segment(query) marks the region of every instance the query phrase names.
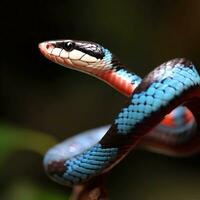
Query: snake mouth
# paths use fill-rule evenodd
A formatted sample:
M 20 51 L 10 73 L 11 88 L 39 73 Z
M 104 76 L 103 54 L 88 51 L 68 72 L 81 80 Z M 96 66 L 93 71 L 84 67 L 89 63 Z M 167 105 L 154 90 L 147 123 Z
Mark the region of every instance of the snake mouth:
M 68 55 L 64 56 L 66 57 L 61 57 L 60 54 L 62 50 L 63 49 L 57 49 L 55 45 L 56 45 L 56 43 L 52 41 L 48 42 L 43 42 L 38 45 L 40 52 L 48 59 L 52 61 L 61 65 L 68 65 L 72 64 L 68 58 Z

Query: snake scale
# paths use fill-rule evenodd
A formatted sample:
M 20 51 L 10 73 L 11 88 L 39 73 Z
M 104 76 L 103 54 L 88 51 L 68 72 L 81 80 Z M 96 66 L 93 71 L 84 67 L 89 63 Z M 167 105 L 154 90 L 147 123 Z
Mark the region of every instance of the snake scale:
M 46 154 L 44 160 L 44 166 L 47 173 L 51 178 L 61 184 L 68 185 L 74 185 L 84 183 L 92 178 L 107 172 L 123 159 L 129 152 L 137 146 L 142 144 L 144 147 L 170 155 L 187 155 L 195 153 L 199 151 L 200 137 L 200 77 L 198 72 L 192 62 L 184 58 L 177 58 L 164 63 L 159 66 L 142 79 L 137 75 L 131 72 L 107 49 L 96 43 L 84 41 L 72 40 L 57 40 L 39 43 L 39 48 L 43 55 L 52 61 L 66 67 L 80 71 L 96 77 L 105 82 L 129 98 L 129 100 L 116 116 L 112 124 L 87 131 L 70 138 L 51 148 Z

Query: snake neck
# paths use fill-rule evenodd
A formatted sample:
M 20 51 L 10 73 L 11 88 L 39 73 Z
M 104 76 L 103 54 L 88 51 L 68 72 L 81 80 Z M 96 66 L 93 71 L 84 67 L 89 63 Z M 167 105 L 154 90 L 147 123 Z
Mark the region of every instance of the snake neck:
M 128 72 L 125 68 L 121 67 L 115 67 L 115 68 L 107 70 L 102 71 L 98 69 L 93 71 L 93 73 L 92 75 L 105 82 L 124 95 L 128 97 L 129 97 L 138 85 L 140 82 L 140 78 L 136 75 L 133 73 Z
M 94 66 L 90 67 L 89 66 L 90 70 L 88 72 L 89 74 L 94 76 L 105 82 L 111 86 L 124 95 L 129 97 L 141 81 L 141 78 L 137 75 L 134 73 L 129 72 L 131 71 L 126 70 L 127 66 L 126 68 L 123 64 L 122 65 L 116 56 L 112 54 L 109 50 L 105 49 L 104 50 L 105 56 L 99 62 L 94 64 Z

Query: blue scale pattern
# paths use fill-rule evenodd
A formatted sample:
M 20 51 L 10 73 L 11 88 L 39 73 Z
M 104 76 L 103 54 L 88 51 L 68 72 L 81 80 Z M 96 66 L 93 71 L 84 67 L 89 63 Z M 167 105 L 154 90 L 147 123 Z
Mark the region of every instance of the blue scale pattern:
M 200 83 L 200 79 L 197 71 L 194 66 L 187 67 L 183 65 L 178 63 L 174 67 L 167 71 L 162 69 L 161 71 L 157 73 L 157 80 L 150 85 L 147 90 L 139 93 L 133 94 L 130 104 L 126 107 L 122 109 L 115 121 L 115 124 L 117 128 L 117 134 L 125 135 L 129 134 L 136 124 L 142 121 L 146 117 L 150 116 L 154 112 L 158 110 L 163 106 L 166 106 L 171 100 L 180 95 L 183 91 L 188 89 L 189 87 L 194 86 Z
M 137 86 L 141 82 L 141 78 L 135 74 L 133 73 L 131 73 L 126 70 L 122 68 L 122 69 L 117 70 L 116 73 L 117 74 L 122 77 L 126 80 Z M 104 48 L 103 47 L 103 51 L 105 55 L 103 59 L 108 65 L 108 66 L 110 65 L 112 67 L 116 67 L 109 64 L 112 64 L 112 54 L 108 49 Z M 118 65 L 117 67 L 119 67 Z
M 103 51 L 105 55 L 103 58 L 104 61 L 109 64 L 112 62 L 112 54 L 108 49 L 104 48 L 103 47 Z
M 69 184 L 76 184 L 86 180 L 91 177 L 95 175 L 107 166 L 108 163 L 115 159 L 118 152 L 118 148 L 102 148 L 101 144 L 98 143 L 93 147 L 82 154 L 76 156 L 70 159 L 65 162 L 66 171 L 63 175 L 63 179 Z
M 141 78 L 135 74 L 133 73 L 131 73 L 126 70 L 122 68 L 123 69 L 121 69 L 117 71 L 116 70 L 116 74 L 122 77 L 126 80 L 130 82 L 136 86 L 139 85 L 140 81 L 141 83 Z

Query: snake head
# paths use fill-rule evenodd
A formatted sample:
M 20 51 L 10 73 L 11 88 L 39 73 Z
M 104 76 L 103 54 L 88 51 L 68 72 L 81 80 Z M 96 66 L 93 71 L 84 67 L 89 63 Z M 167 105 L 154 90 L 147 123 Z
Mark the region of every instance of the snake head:
M 84 41 L 72 40 L 56 40 L 52 41 L 49 41 L 43 42 L 39 44 L 39 48 L 43 55 L 50 60 L 61 65 L 65 67 L 74 69 L 87 73 L 91 73 L 95 75 L 102 72 L 103 71 L 108 70 L 113 67 L 112 66 L 113 56 L 110 51 L 106 49 L 102 46 L 96 43 Z

